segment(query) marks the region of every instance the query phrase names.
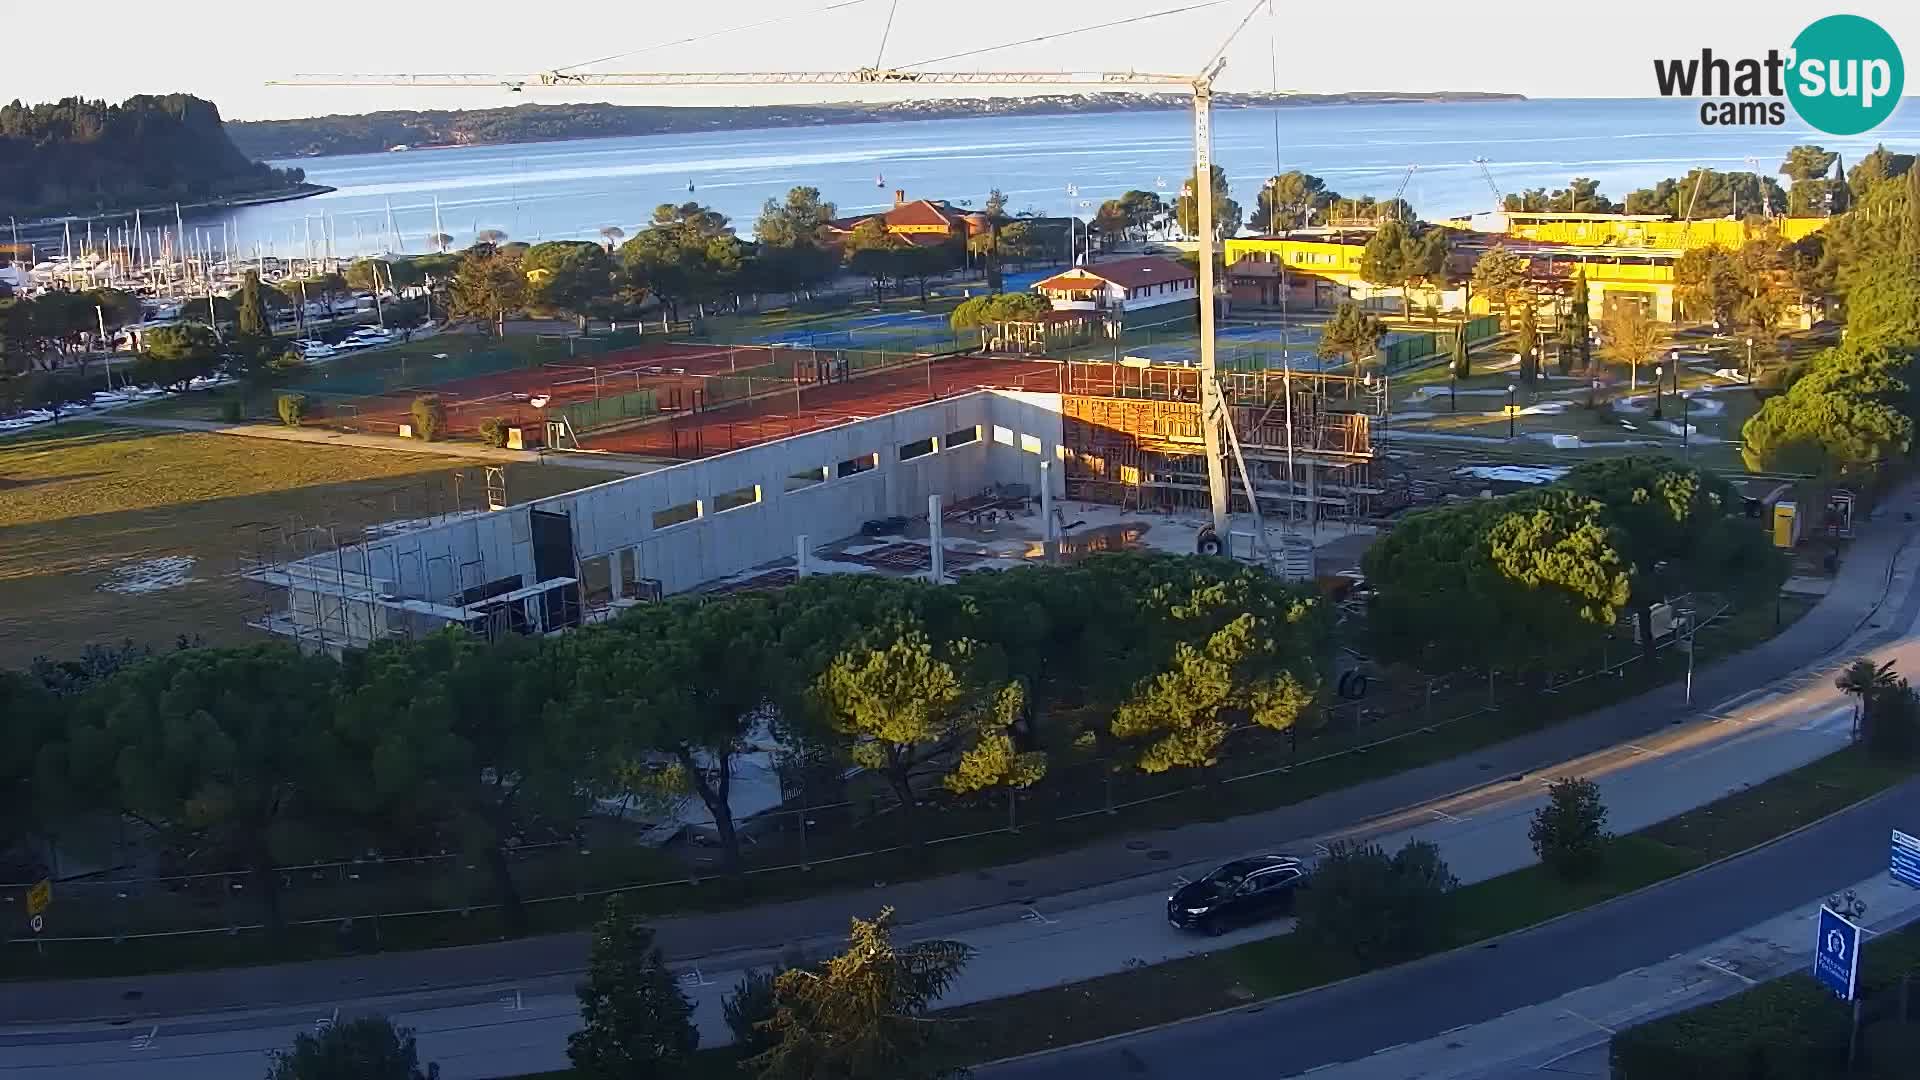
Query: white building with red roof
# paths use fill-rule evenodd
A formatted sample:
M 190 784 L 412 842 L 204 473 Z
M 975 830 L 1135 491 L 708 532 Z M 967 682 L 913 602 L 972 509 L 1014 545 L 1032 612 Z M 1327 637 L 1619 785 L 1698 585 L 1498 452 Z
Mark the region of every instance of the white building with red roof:
M 1197 315 L 1198 271 L 1177 260 L 1154 254 L 1102 261 L 1075 267 L 1036 283 L 1032 288 L 1050 302 L 1055 311 L 1097 312 L 1126 325 L 1173 320 Z

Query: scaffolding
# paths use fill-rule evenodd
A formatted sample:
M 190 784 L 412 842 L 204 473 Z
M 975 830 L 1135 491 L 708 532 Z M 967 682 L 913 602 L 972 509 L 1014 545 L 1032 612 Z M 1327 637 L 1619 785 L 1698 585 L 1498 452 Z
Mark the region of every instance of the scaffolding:
M 1261 515 L 1276 514 L 1289 522 L 1352 521 L 1375 516 L 1387 491 L 1376 479 L 1373 427 L 1388 416 L 1388 382 L 1368 376 L 1268 370 L 1221 373 L 1222 398 L 1238 442 L 1237 470 L 1244 481 L 1231 493 L 1236 508 Z M 1062 404 L 1067 496 L 1136 509 L 1184 510 L 1205 507 L 1209 498 L 1197 369 L 1094 361 L 1070 363 Z
M 458 471 L 445 486 L 426 481 L 389 490 L 383 499 L 360 499 L 352 516 L 358 520 L 383 512 L 392 516 L 366 524 L 343 524 L 345 507 L 332 507 L 317 521 L 293 514 L 281 522 L 252 522 L 236 562 L 237 577 L 248 583 L 258 612 L 247 625 L 289 639 L 304 652 L 337 654 L 391 638 L 412 638 L 455 622 L 481 633 L 494 633 L 505 623 L 500 596 L 480 605 L 467 599 L 489 579 L 482 558 L 460 559 L 441 533 L 442 548 L 428 548 L 434 527 L 505 508 L 507 501 L 505 470 L 488 466 L 480 483 Z M 422 587 L 413 596 L 403 595 L 402 582 L 409 578 Z

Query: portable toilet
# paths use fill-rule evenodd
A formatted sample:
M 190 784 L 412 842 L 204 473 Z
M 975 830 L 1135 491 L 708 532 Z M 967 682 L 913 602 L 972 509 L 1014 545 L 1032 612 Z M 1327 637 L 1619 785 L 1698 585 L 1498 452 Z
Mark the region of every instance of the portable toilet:
M 1773 543 L 1778 548 L 1790 550 L 1796 546 L 1800 536 L 1801 521 L 1796 502 L 1782 500 L 1774 504 L 1773 513 Z

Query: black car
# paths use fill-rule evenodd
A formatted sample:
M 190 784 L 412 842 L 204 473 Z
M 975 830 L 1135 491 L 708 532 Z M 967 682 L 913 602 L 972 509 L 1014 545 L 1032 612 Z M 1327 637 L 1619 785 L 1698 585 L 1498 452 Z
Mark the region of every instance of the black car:
M 1179 886 L 1167 900 L 1167 916 L 1170 924 L 1179 929 L 1196 929 L 1214 936 L 1224 932 L 1234 924 L 1251 922 L 1272 915 L 1292 912 L 1296 890 L 1304 880 L 1305 868 L 1298 858 L 1270 855 L 1236 860 L 1223 865 L 1198 880 Z

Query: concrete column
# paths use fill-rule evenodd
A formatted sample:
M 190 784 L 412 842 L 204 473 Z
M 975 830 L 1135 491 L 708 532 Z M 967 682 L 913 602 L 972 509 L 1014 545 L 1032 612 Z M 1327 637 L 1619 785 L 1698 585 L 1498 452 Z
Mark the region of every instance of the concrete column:
M 942 583 L 944 579 L 944 557 L 942 519 L 942 497 L 938 494 L 933 494 L 928 496 L 928 511 L 931 566 L 928 579 L 936 584 Z
M 1053 515 L 1053 499 L 1051 489 L 1051 462 L 1043 458 L 1040 463 L 1040 485 L 1041 511 L 1043 518 L 1043 541 L 1051 541 L 1056 539 Z
M 796 538 L 796 568 L 798 577 L 804 578 L 810 576 L 808 563 L 809 549 L 809 538 L 807 534 L 798 534 Z

